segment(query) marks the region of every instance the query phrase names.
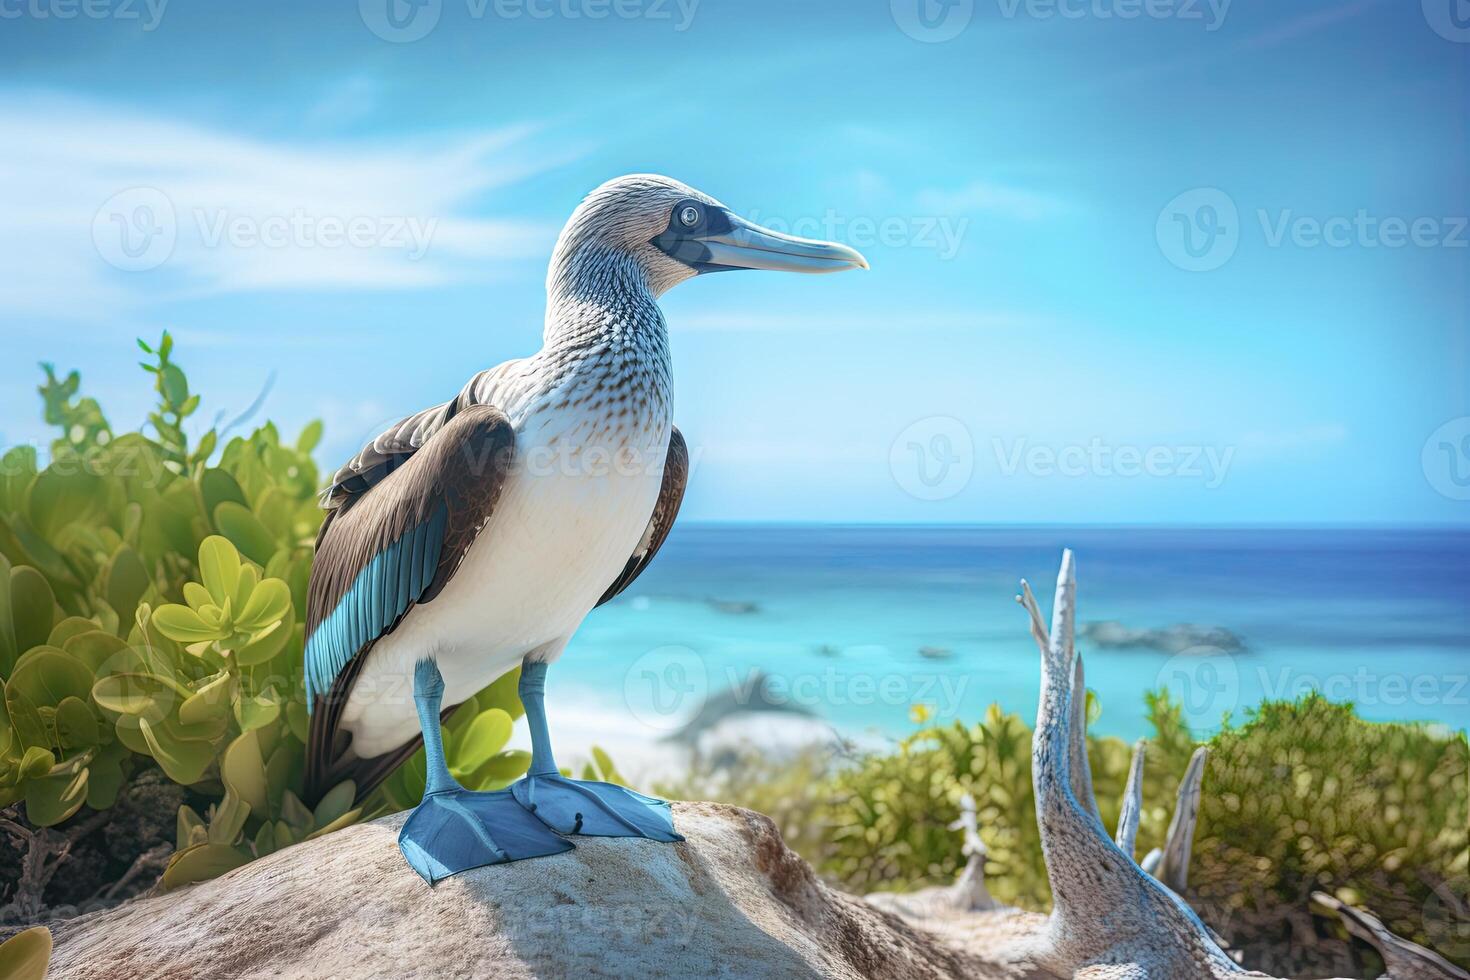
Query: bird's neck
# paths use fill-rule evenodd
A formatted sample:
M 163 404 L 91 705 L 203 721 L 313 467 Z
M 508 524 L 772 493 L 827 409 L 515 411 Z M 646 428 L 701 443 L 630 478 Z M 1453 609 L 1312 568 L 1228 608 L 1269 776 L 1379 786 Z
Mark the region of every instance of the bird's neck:
M 620 253 L 583 250 L 560 259 L 547 278 L 548 297 L 543 338 L 543 351 L 563 353 L 597 350 L 604 356 L 621 354 L 668 360 L 668 342 L 666 325 L 643 267 L 631 257 Z
M 551 364 L 556 375 L 578 379 L 572 384 L 624 388 L 643 393 L 649 405 L 667 411 L 671 386 L 671 364 L 666 324 L 642 267 L 629 256 L 581 252 L 556 264 L 548 277 L 548 299 L 541 357 Z

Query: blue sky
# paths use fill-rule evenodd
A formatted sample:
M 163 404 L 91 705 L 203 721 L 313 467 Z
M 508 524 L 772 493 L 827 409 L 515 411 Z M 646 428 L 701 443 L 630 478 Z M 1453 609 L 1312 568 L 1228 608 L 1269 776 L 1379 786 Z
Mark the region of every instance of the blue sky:
M 77 368 L 117 425 L 137 424 L 149 399 L 131 341 L 170 328 L 208 414 L 242 410 L 274 374 L 264 412 L 291 431 L 315 416 L 327 421 L 324 461 L 333 465 L 384 422 L 450 396 L 475 370 L 534 350 L 540 338 L 545 262 L 561 222 L 590 187 L 625 171 L 667 172 L 765 224 L 858 245 L 873 270 L 821 278 L 748 273 L 703 278 L 669 293 L 679 423 L 697 454 L 686 515 L 721 520 L 1235 523 L 1466 523 L 1470 518 L 1470 229 L 1470 39 L 1442 0 L 890 0 L 427 0 L 421 10 L 393 0 L 401 31 L 385 18 L 385 0 L 234 4 L 152 0 L 0 0 L 0 335 L 0 434 L 7 444 L 39 440 L 36 361 Z

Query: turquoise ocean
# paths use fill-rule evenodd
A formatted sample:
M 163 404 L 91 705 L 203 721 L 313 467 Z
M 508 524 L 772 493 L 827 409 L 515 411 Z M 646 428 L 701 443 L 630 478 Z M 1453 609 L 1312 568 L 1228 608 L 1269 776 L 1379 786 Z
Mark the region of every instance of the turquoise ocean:
M 551 675 L 553 692 L 566 710 L 656 736 L 727 688 L 748 702 L 755 676 L 768 676 L 766 696 L 799 707 L 847 733 L 896 738 L 914 730 L 910 706 L 922 702 L 937 721 L 978 721 L 992 701 L 1029 719 L 1034 714 L 1039 678 L 1038 656 L 1024 611 L 1013 600 L 1025 577 L 1048 612 L 1060 556 L 1066 547 L 1076 552 L 1080 622 L 1116 624 L 1088 630 L 1079 645 L 1102 710 L 1093 730 L 1130 739 L 1147 734 L 1142 693 L 1163 686 L 1173 690 L 1199 734 L 1215 730 L 1227 712 L 1238 718 L 1264 698 L 1293 698 L 1313 688 L 1338 701 L 1352 701 L 1369 720 L 1422 721 L 1462 729 L 1470 717 L 1470 531 L 1438 529 L 1196 529 L 1061 527 L 1029 528 L 678 524 L 653 564 L 623 596 L 592 613 Z

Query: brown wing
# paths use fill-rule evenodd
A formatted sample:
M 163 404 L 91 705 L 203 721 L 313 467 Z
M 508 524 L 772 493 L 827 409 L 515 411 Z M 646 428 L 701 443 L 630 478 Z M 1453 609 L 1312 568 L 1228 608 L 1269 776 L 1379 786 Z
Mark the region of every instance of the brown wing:
M 432 601 L 451 578 L 495 507 L 514 451 L 514 431 L 505 416 L 493 407 L 471 404 L 441 422 L 423 445 L 329 512 L 319 537 L 309 588 L 305 674 L 311 716 L 307 749 L 305 801 L 312 804 L 342 779 L 354 779 L 360 800 L 418 748 L 418 739 L 376 758 L 360 759 L 350 754 L 350 736 L 340 728 L 342 710 L 373 645 L 394 629 L 412 607 Z
M 689 458 L 686 443 L 676 426 L 671 434 L 660 493 L 646 531 L 637 548 L 618 577 L 598 601 L 599 606 L 613 599 L 630 585 L 655 557 L 676 519 L 686 487 L 689 469 Z

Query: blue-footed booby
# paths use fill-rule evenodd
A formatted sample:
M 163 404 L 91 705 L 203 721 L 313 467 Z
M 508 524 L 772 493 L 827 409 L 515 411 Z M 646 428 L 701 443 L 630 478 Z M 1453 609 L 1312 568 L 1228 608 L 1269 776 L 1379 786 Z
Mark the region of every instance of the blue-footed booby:
M 687 445 L 672 423 L 671 363 L 667 330 L 657 299 L 670 288 L 703 273 L 739 268 L 819 273 L 868 267 L 862 255 L 847 246 L 787 236 L 741 219 L 713 198 L 668 177 L 634 174 L 605 183 L 583 199 L 560 234 L 549 267 L 542 350 L 475 375 L 453 400 L 408 417 L 376 437 L 337 473 L 322 497 L 326 511 L 310 581 L 304 673 L 311 718 L 306 772 L 308 802 L 345 779 L 353 779 L 360 800 L 424 742 L 429 772 L 424 798 L 402 829 L 399 843 L 409 863 L 430 883 L 472 867 L 564 851 L 572 834 L 677 840 L 668 804 L 614 785 L 563 778 L 554 759 L 543 706 L 545 675 L 588 613 L 624 590 L 654 558 L 678 513 L 688 473 Z M 439 724 L 442 708 L 459 704 L 517 666 L 533 751 L 529 774 L 506 791 L 470 793 L 455 782 L 445 764 Z

